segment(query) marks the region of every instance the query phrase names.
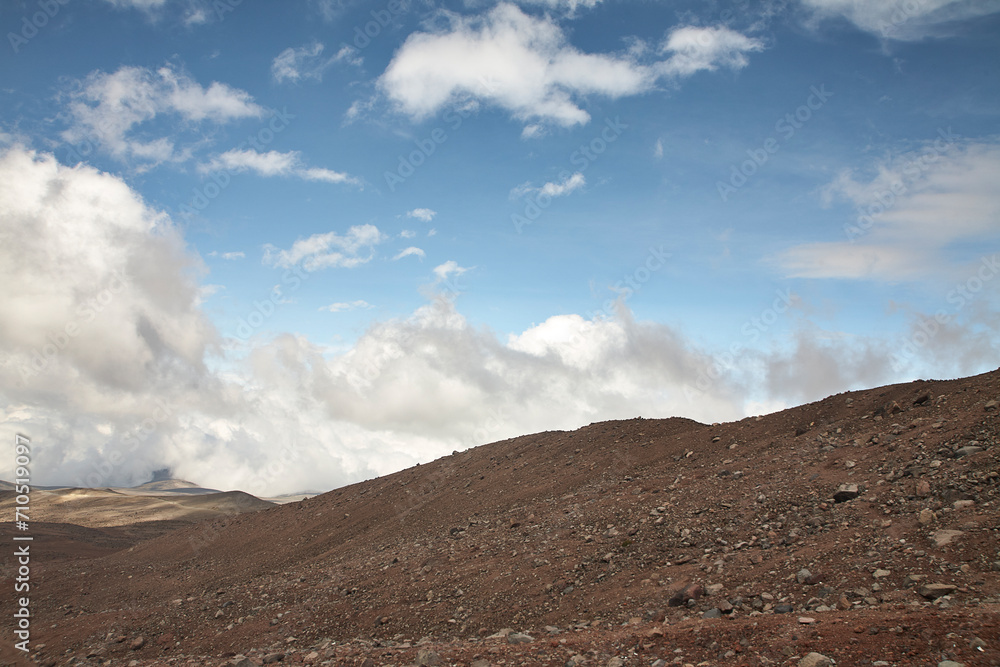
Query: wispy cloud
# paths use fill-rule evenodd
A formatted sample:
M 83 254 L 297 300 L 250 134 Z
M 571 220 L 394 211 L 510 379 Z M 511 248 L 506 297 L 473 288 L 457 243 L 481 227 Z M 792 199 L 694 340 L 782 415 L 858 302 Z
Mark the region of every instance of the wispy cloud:
M 297 82 L 303 79 L 312 79 L 320 81 L 326 69 L 338 62 L 344 62 L 354 65 L 360 65 L 363 61 L 352 46 L 345 45 L 332 56 L 323 56 L 325 45 L 317 41 L 298 47 L 290 47 L 281 52 L 273 61 L 271 68 L 272 77 L 279 83 L 288 81 Z
M 139 137 L 132 131 L 160 116 L 172 114 L 188 124 L 209 121 L 220 124 L 239 119 L 264 116 L 264 109 L 255 103 L 249 93 L 215 81 L 206 88 L 168 64 L 156 70 L 140 67 L 122 67 L 113 73 L 94 71 L 81 82 L 78 90 L 71 94 L 68 108 L 72 124 L 61 136 L 65 140 L 76 144 L 86 140 L 95 142 L 104 150 L 120 160 L 133 159 L 153 164 L 171 160 L 186 159 L 185 151 L 176 151 L 173 139 L 168 137 L 148 138 L 148 132 Z
M 292 176 L 311 181 L 318 181 L 339 184 L 360 185 L 360 180 L 348 174 L 323 168 L 307 167 L 303 165 L 300 153 L 296 151 L 282 152 L 275 151 L 261 152 L 251 149 L 234 149 L 216 156 L 209 161 L 198 166 L 200 173 L 208 173 L 223 170 L 239 173 L 249 171 L 264 177 Z
M 426 256 L 425 252 L 421 248 L 411 246 L 401 251 L 395 256 L 394 255 L 393 260 L 398 260 L 410 256 L 416 256 L 422 259 Z
M 325 311 L 333 313 L 357 309 L 370 309 L 374 307 L 365 300 L 356 300 L 349 302 L 338 302 L 325 306 L 319 308 L 320 311 Z
M 856 211 L 845 223 L 838 241 L 815 242 L 793 246 L 775 259 L 790 277 L 869 279 L 888 281 L 911 280 L 939 275 L 960 263 L 969 252 L 955 254 L 955 247 L 971 244 L 994 248 L 1000 239 L 1000 192 L 996 187 L 1000 174 L 1000 143 L 957 141 L 935 150 L 926 149 L 899 155 L 874 167 L 874 177 L 859 180 L 852 171 L 842 172 L 823 192 L 828 201 L 844 200 L 854 204 Z
M 513 198 L 518 198 L 527 195 L 534 195 L 552 197 L 559 197 L 567 195 L 585 186 L 587 181 L 582 173 L 578 172 L 571 174 L 567 174 L 560 182 L 547 182 L 539 187 L 533 186 L 529 183 L 526 183 L 513 189 L 509 195 Z
M 309 271 L 313 271 L 326 268 L 353 268 L 369 262 L 374 256 L 374 247 L 387 239 L 373 224 L 351 226 L 345 235 L 340 235 L 335 232 L 316 234 L 305 239 L 298 239 L 289 250 L 282 250 L 270 244 L 264 246 L 264 263 L 273 266 L 288 268 L 299 265 Z

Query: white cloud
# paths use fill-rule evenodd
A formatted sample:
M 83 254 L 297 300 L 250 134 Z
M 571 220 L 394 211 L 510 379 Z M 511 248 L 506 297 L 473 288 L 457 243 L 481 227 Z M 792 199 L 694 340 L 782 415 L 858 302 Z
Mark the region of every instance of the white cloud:
M 333 313 L 357 309 L 370 309 L 374 307 L 365 300 L 356 300 L 351 302 L 338 302 L 320 308 L 319 310 Z
M 329 489 L 445 455 L 453 450 L 542 430 L 569 429 L 606 419 L 681 415 L 708 422 L 742 417 L 748 409 L 813 399 L 860 384 L 871 386 L 895 379 L 887 370 L 889 348 L 878 341 L 856 341 L 806 329 L 784 352 L 741 354 L 733 372 L 668 326 L 634 321 L 624 306 L 615 318 L 586 319 L 574 314 L 557 315 L 504 339 L 467 321 L 447 298 L 437 298 L 406 317 L 373 323 L 348 349 L 335 351 L 301 337 L 272 331 L 240 348 L 245 354 L 229 353 L 199 305 L 212 286 L 198 284 L 204 269 L 168 216 L 149 207 L 119 178 L 86 166 L 67 169 L 50 156 L 14 147 L 0 153 L 0 438 L 9 442 L 18 431 L 43 444 L 33 455 L 34 483 L 102 486 L 141 483 L 159 467 L 206 486 L 265 494 Z M 373 251 L 383 235 L 371 225 L 297 241 L 289 251 L 268 250 L 275 265 L 336 265 Z M 956 321 L 931 344 L 947 366 L 974 372 L 996 361 L 996 338 L 958 329 Z M 452 260 L 433 269 L 441 283 L 469 271 Z M 329 311 L 368 307 L 357 300 L 330 305 Z M 0 460 L 0 478 L 11 478 L 13 460 Z M 709 383 L 692 393 L 703 377 Z
M 138 67 L 122 67 L 112 74 L 95 70 L 81 82 L 79 90 L 71 93 L 69 107 L 72 124 L 62 135 L 63 140 L 73 143 L 92 141 L 118 159 L 138 158 L 143 161 L 156 163 L 177 159 L 186 159 L 185 151 L 177 152 L 170 138 L 141 139 L 133 135 L 133 130 L 140 126 L 146 126 L 158 116 L 172 114 L 189 123 L 211 121 L 220 124 L 244 118 L 262 116 L 264 111 L 247 92 L 216 82 L 205 88 L 183 73 L 178 72 L 169 65 L 154 70 Z
M 305 180 L 359 185 L 360 181 L 348 174 L 322 168 L 307 167 L 303 166 L 300 153 L 296 151 L 281 152 L 273 151 L 262 153 L 252 149 L 233 149 L 212 158 L 209 162 L 201 164 L 198 168 L 201 173 L 208 173 L 223 170 L 239 173 L 251 171 L 265 177 L 284 176 L 295 176 Z
M 448 260 L 448 261 L 434 268 L 433 271 L 438 281 L 444 281 L 453 276 L 459 276 L 470 270 L 469 268 L 459 266 L 454 260 Z
M 422 259 L 427 255 L 421 248 L 411 246 L 401 251 L 395 256 L 394 255 L 393 260 L 398 260 L 410 256 L 416 256 Z
M 226 260 L 232 260 L 241 259 L 245 258 L 245 253 L 241 251 L 237 251 L 233 252 L 227 252 L 222 254 L 221 257 Z
M 669 58 L 658 65 L 659 69 L 668 76 L 687 77 L 704 70 L 711 71 L 721 66 L 739 70 L 748 64 L 747 53 L 763 50 L 763 42 L 747 36 L 723 26 L 712 27 L 684 26 L 673 30 L 661 46 L 660 54 L 670 54 Z
M 318 41 L 299 47 L 290 47 L 281 52 L 272 63 L 271 71 L 274 79 L 279 83 L 287 81 L 297 82 L 301 79 L 313 79 L 320 81 L 325 70 L 337 62 L 345 62 L 355 65 L 360 65 L 363 61 L 357 54 L 357 50 L 348 45 L 343 46 L 334 56 L 323 57 L 324 45 Z
M 586 180 L 582 173 L 577 172 L 575 173 L 566 175 L 561 182 L 547 182 L 540 187 L 535 187 L 527 183 L 513 189 L 510 194 L 514 198 L 521 197 L 528 195 L 555 197 L 565 196 L 585 186 Z
M 845 18 L 861 29 L 888 39 L 901 40 L 918 40 L 932 35 L 946 34 L 951 25 L 1000 11 L 1000 4 L 990 0 L 915 0 L 911 2 L 871 2 L 867 0 L 802 0 L 803 5 L 814 12 L 815 18 Z
M 844 225 L 841 240 L 803 244 L 792 247 L 777 257 L 778 262 L 791 277 L 871 279 L 890 281 L 915 279 L 941 275 L 943 271 L 960 270 L 961 262 L 980 251 L 968 250 L 954 256 L 956 247 L 995 244 L 1000 234 L 1000 195 L 995 186 L 1000 178 L 1000 143 L 986 143 L 955 140 L 949 143 L 943 137 L 919 150 L 904 153 L 874 166 L 874 176 L 859 181 L 851 171 L 842 172 L 823 192 L 826 203 L 844 199 L 856 207 L 855 213 Z
M 406 239 L 414 238 L 416 236 L 416 232 L 412 230 L 402 230 L 400 233 L 400 237 Z
M 661 139 L 657 139 L 657 140 L 654 146 L 654 156 L 657 160 L 662 159 L 663 155 L 663 145 Z
M 424 222 L 431 222 L 437 212 L 427 208 L 417 208 L 412 210 L 411 210 L 406 213 L 407 217 L 414 218 Z
M 574 15 L 579 8 L 591 9 L 598 5 L 603 0 L 519 0 L 521 4 L 529 5 L 542 6 L 550 10 L 562 11 L 571 16 Z
M 316 234 L 305 239 L 298 239 L 289 250 L 281 250 L 270 244 L 264 246 L 264 263 L 273 266 L 288 268 L 299 265 L 309 271 L 332 267 L 352 268 L 368 262 L 374 257 L 374 248 L 387 239 L 373 224 L 351 226 L 345 235 L 339 235 L 335 232 Z
M 547 133 L 543 125 L 537 123 L 526 125 L 523 129 L 521 135 L 522 139 L 536 139 L 544 137 Z
M 134 8 L 146 11 L 157 9 L 165 5 L 168 0 L 105 0 L 110 4 L 118 8 Z
M 710 28 L 685 27 L 674 31 L 663 47 L 670 56 L 664 63 L 640 64 L 631 54 L 592 54 L 583 52 L 569 44 L 561 28 L 549 17 L 530 17 L 513 4 L 501 3 L 480 18 L 449 15 L 450 25 L 445 31 L 412 33 L 396 53 L 379 81 L 379 87 L 400 111 L 419 121 L 437 112 L 447 105 L 477 100 L 501 107 L 530 126 L 542 121 L 568 127 L 589 122 L 590 116 L 576 101 L 584 95 L 600 95 L 614 99 L 648 91 L 660 76 L 688 76 L 700 70 L 711 70 L 721 66 L 737 68 L 746 66 L 746 52 L 762 49 L 761 43 L 724 27 Z M 535 135 L 539 130 L 526 129 L 526 138 Z

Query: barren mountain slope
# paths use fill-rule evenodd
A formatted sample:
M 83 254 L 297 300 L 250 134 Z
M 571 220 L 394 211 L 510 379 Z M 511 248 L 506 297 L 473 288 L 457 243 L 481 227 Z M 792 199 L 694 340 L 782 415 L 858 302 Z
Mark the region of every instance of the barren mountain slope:
M 42 661 L 151 665 L 184 655 L 177 664 L 224 664 L 227 653 L 281 654 L 287 662 L 406 665 L 418 657 L 414 642 L 427 635 L 445 663 L 469 665 L 475 655 L 497 664 L 564 664 L 575 653 L 588 663 L 650 665 L 655 658 L 694 664 L 792 664 L 809 650 L 820 650 L 843 664 L 927 665 L 949 656 L 1000 665 L 997 597 L 1000 593 L 997 529 L 999 371 L 953 382 L 919 382 L 839 395 L 773 415 L 713 427 L 683 419 L 610 421 L 568 432 L 543 433 L 495 443 L 293 504 L 185 528 L 100 559 L 74 562 L 40 576 L 33 603 Z M 535 637 L 525 645 L 485 637 L 506 627 Z M 858 496 L 835 496 L 841 484 L 858 484 Z

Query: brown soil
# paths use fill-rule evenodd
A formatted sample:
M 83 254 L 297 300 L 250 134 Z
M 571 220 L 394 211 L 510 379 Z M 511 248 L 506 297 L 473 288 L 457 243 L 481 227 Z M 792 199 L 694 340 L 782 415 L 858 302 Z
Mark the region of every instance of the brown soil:
M 443 664 L 538 665 L 650 665 L 657 659 L 680 665 L 792 665 L 813 650 L 846 665 L 935 665 L 948 658 L 970 665 L 1000 665 L 999 416 L 1000 370 L 972 378 L 906 384 L 844 394 L 768 416 L 711 426 L 680 418 L 597 423 L 572 432 L 541 433 L 487 445 L 296 503 L 184 527 L 114 552 L 114 535 L 77 535 L 62 525 L 32 545 L 33 660 L 51 665 L 227 665 L 240 653 L 257 665 L 268 655 L 284 664 L 375 665 Z M 707 592 L 678 607 L 670 599 L 692 583 Z M 920 591 L 927 584 L 951 584 L 951 592 L 932 601 Z M 15 664 L 10 625 L 4 623 L 2 657 Z M 835 503 L 840 484 L 858 484 L 859 497 Z M 4 556 L 2 586 L 13 591 L 12 561 Z M 957 458 L 954 451 L 972 440 L 984 450 Z M 531 635 L 531 643 L 510 644 L 506 630 Z M 66 558 L 77 541 L 91 549 Z M 962 531 L 941 545 L 942 530 Z M 14 610 L 8 597 L 2 610 L 7 619 Z M 0 533 L 11 545 L 9 522 Z

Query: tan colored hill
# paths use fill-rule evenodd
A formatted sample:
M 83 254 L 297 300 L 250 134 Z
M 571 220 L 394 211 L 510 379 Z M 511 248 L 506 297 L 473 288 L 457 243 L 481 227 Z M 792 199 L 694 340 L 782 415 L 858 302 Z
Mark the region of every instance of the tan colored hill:
M 251 656 L 246 665 L 267 661 L 336 665 L 795 665 L 813 650 L 846 665 L 933 665 L 950 658 L 969 665 L 1000 665 L 1000 495 L 999 371 L 961 380 L 918 382 L 844 394 L 768 416 L 709 426 L 681 418 L 596 423 L 576 431 L 542 433 L 495 443 L 297 503 L 190 526 L 99 559 L 73 561 L 41 575 L 36 604 L 41 662 L 55 664 L 228 664 L 235 653 Z

